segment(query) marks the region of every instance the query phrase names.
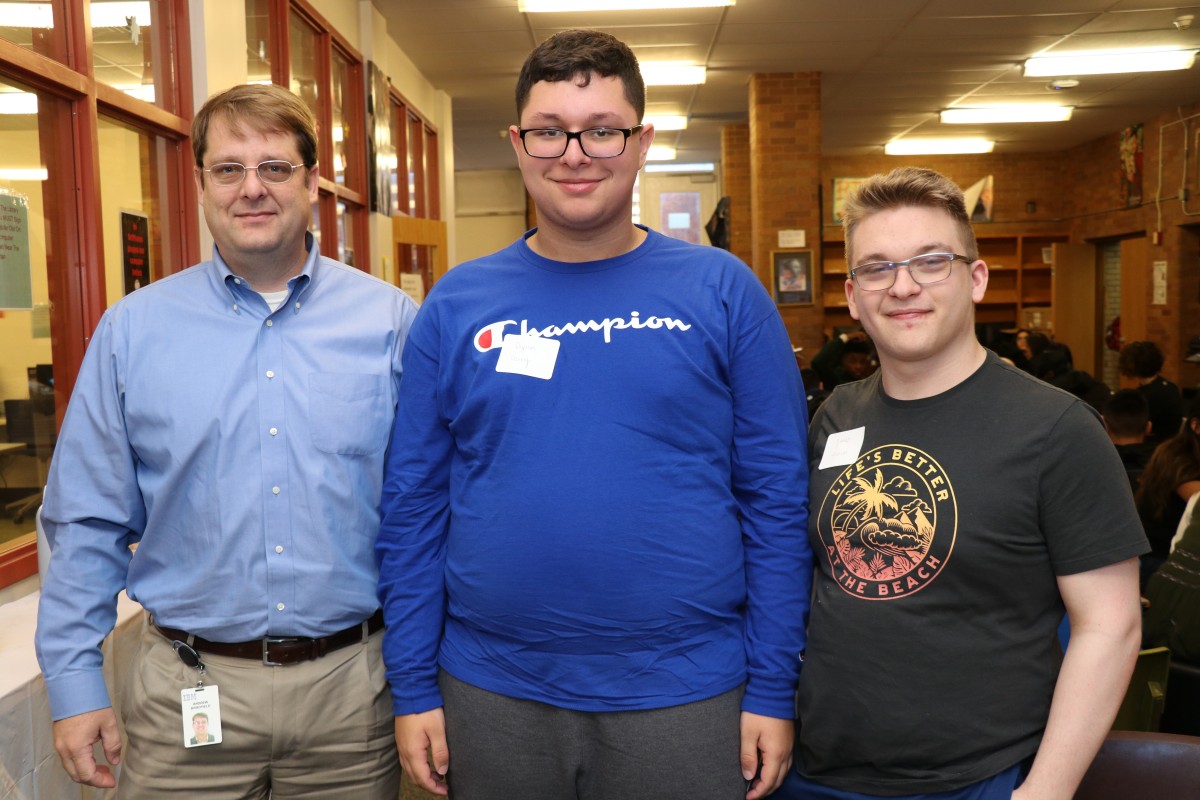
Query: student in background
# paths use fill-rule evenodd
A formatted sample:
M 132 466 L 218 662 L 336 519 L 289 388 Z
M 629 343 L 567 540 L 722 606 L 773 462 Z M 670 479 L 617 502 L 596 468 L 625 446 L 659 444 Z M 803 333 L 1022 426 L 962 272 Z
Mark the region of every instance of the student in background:
M 1164 361 L 1163 353 L 1155 343 L 1148 341 L 1135 341 L 1127 344 L 1120 350 L 1118 365 L 1121 374 L 1138 382 L 1138 389 L 1147 400 L 1151 425 L 1150 439 L 1157 442 L 1165 441 L 1178 433 L 1183 420 L 1184 406 L 1180 388 L 1160 374 Z
M 1185 422 L 1176 434 L 1158 446 L 1143 471 L 1136 496 L 1137 507 L 1152 551 L 1142 559 L 1142 586 L 1168 557 L 1171 542 L 1190 498 L 1200 491 L 1200 395 L 1196 395 L 1190 405 Z
M 1147 440 L 1150 428 L 1148 406 L 1142 394 L 1134 389 L 1122 389 L 1112 394 L 1104 404 L 1102 414 L 1105 426 L 1129 477 L 1131 489 L 1136 490 L 1145 467 L 1156 447 L 1155 443 Z

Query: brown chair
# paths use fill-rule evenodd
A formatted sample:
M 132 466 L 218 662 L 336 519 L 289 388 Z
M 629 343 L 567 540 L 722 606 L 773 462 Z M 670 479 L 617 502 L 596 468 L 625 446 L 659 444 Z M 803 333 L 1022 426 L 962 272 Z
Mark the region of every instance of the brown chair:
M 1170 654 L 1166 647 L 1158 647 L 1139 651 L 1130 683 L 1111 730 L 1132 731 L 1159 731 L 1167 693 L 1168 677 L 1171 663 Z
M 1149 732 L 1113 731 L 1107 737 L 1076 792 L 1074 800 L 1128 800 L 1139 798 L 1150 800 L 1182 800 L 1200 797 L 1200 737 L 1195 737 Z

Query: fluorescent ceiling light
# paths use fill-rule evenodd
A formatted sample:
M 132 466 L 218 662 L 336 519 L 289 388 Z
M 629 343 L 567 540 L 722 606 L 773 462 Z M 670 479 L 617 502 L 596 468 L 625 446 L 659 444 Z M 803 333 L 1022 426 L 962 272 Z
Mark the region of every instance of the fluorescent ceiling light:
M 131 2 L 91 2 L 90 7 L 91 24 L 93 29 L 105 27 L 128 28 L 128 18 L 133 17 L 139 27 L 151 26 L 151 14 L 150 3 L 146 0 L 136 0 Z M 53 11 L 51 2 L 0 2 L 0 17 L 6 27 L 38 29 L 50 29 L 53 25 Z
M 666 163 L 648 164 L 644 167 L 644 171 L 650 173 L 686 172 L 690 173 L 711 172 L 715 171 L 715 166 L 713 162 L 698 162 L 694 163 Z
M 683 130 L 687 128 L 688 120 L 686 116 L 682 115 L 648 115 L 643 118 L 643 123 L 652 124 L 657 131 L 668 131 Z
M 978 138 L 940 138 L 936 139 L 902 139 L 889 142 L 885 145 L 885 153 L 889 155 L 922 155 L 945 154 L 964 154 L 987 153 L 992 152 L 994 145 L 994 141 Z
M 152 25 L 150 3 L 145 0 L 135 1 L 128 2 L 90 2 L 91 23 L 92 29 L 104 27 L 124 28 L 128 26 L 128 18 L 134 18 L 137 25 L 141 27 L 148 27 Z
M 518 4 L 519 13 L 532 13 L 547 12 L 551 13 L 608 11 L 617 10 L 643 10 L 722 7 L 735 5 L 736 0 L 520 0 Z
M 19 91 L 0 93 L 0 114 L 23 115 L 33 115 L 37 113 L 38 105 L 36 94 L 28 92 Z
M 706 70 L 705 66 L 682 62 L 641 62 L 640 68 L 644 83 L 648 86 L 693 85 L 704 84 L 706 79 Z
M 50 2 L 0 2 L 0 19 L 4 20 L 4 27 L 48 29 L 53 28 L 53 10 Z
M 1188 69 L 1193 65 L 1197 50 L 1168 50 L 1149 48 L 1136 48 L 1124 50 L 1100 51 L 1080 51 L 1058 55 L 1035 56 L 1024 62 L 1024 77 L 1038 77 L 1089 74 L 1106 74 L 1177 70 Z
M 940 122 L 947 124 L 1010 123 L 1031 122 L 1051 122 L 1070 120 L 1074 106 L 1062 106 L 1043 104 L 1015 104 L 1010 105 L 983 107 L 959 107 L 947 109 L 940 112 Z
M 46 181 L 48 178 L 48 169 L 44 168 L 11 168 L 13 169 L 0 168 L 0 179 L 16 181 Z
M 668 161 L 673 160 L 676 156 L 676 148 L 668 145 L 653 145 L 652 143 L 647 156 L 647 161 Z

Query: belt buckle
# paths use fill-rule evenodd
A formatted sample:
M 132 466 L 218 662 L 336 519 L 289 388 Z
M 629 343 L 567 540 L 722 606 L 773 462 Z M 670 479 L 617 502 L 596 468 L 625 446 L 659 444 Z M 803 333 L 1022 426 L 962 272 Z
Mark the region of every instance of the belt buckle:
M 284 662 L 277 662 L 270 660 L 269 653 L 269 647 L 273 644 L 279 644 L 294 643 L 300 641 L 300 637 L 264 637 L 262 640 L 262 662 L 264 666 L 285 666 Z

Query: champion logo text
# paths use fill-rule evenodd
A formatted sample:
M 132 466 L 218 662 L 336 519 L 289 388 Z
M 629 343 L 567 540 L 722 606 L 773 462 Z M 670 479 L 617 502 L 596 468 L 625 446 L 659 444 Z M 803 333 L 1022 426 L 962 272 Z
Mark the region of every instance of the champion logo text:
M 677 319 L 652 315 L 642 319 L 640 312 L 632 311 L 628 318 L 606 318 L 600 321 L 592 320 L 571 322 L 560 325 L 548 325 L 539 329 L 531 326 L 527 320 L 504 320 L 484 326 L 474 336 L 474 346 L 480 352 L 486 352 L 502 347 L 504 336 L 509 333 L 517 333 L 522 336 L 533 336 L 547 338 L 557 338 L 569 334 L 596 332 L 602 333 L 605 343 L 611 343 L 613 331 L 622 330 L 661 329 L 683 331 L 690 330 L 692 326 Z M 519 331 L 509 331 L 505 329 L 519 324 Z

